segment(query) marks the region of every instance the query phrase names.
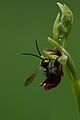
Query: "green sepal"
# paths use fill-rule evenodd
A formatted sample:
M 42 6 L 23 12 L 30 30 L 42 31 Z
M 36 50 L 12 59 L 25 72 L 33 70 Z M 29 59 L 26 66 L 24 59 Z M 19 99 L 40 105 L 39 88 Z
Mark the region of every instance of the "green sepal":
M 60 19 L 60 14 L 59 12 L 55 20 L 53 27 L 53 39 L 58 42 L 60 41 L 58 41 L 59 39 L 59 33 L 58 26 Z

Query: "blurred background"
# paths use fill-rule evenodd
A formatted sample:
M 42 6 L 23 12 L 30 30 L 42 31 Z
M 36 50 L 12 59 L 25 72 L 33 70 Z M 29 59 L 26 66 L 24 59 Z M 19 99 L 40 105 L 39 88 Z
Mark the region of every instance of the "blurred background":
M 57 6 L 57 0 L 42 0 L 44 1 L 38 0 L 0 0 L 0 53 L 1 57 L 0 58 L 0 120 L 79 120 L 80 118 L 74 99 L 69 79 L 66 73 L 66 71 L 64 75 L 61 82 L 58 87 L 47 92 L 45 92 L 43 88 L 39 87 L 40 83 L 45 80 L 45 78 L 42 74 L 42 73 L 37 76 L 32 84 L 26 88 L 24 86 L 24 82 L 25 80 L 28 76 L 34 69 L 39 67 L 39 59 L 35 58 L 31 56 L 21 56 L 21 53 L 24 52 L 37 53 L 35 46 L 35 40 L 38 40 L 39 47 L 43 55 L 43 49 L 47 47 L 53 48 L 51 47 L 54 47 L 50 45 L 47 40 L 48 36 L 52 36 L 52 31 L 53 23 L 57 15 L 60 10 Z M 79 77 L 80 75 L 80 57 L 79 53 L 80 49 L 80 26 L 79 28 L 80 22 L 80 1 L 78 0 L 58 0 L 58 2 L 65 3 L 73 11 L 74 17 L 74 22 L 71 33 L 70 33 L 67 44 L 67 49 L 73 58 L 76 65 L 76 69 Z

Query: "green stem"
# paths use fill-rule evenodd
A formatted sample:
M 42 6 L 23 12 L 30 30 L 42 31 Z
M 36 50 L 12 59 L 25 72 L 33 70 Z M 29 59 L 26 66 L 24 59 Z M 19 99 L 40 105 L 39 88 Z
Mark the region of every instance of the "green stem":
M 68 67 L 67 66 L 66 64 L 66 70 L 70 78 L 71 86 L 72 86 L 73 94 L 75 98 L 75 101 L 77 101 L 77 104 L 79 112 L 80 112 L 80 87 L 78 83 L 79 80 L 75 80 L 70 71 Z
M 80 87 L 78 83 L 79 82 L 77 78 L 77 73 L 76 72 L 75 65 L 69 53 L 61 46 L 54 40 L 52 38 L 48 37 L 48 41 L 53 45 L 59 49 L 60 51 L 66 55 L 67 55 L 68 59 L 66 66 L 66 69 L 68 74 L 70 78 L 71 83 L 73 90 L 74 95 L 76 99 L 79 109 L 80 112 Z

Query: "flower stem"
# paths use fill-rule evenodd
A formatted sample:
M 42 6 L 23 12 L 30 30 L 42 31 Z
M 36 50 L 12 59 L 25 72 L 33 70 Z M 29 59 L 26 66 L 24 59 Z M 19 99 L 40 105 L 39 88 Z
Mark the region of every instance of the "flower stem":
M 77 102 L 77 104 L 79 112 L 80 112 L 80 87 L 78 83 L 79 80 L 74 79 L 74 78 L 71 73 L 68 67 L 66 65 L 66 70 L 70 78 L 71 86 L 72 86 L 73 94 L 75 98 L 75 99 Z
M 54 40 L 52 38 L 48 37 L 48 41 L 53 45 L 59 49 L 60 51 L 66 55 L 67 55 L 68 59 L 67 64 L 64 66 L 66 66 L 66 70 L 70 78 L 71 83 L 74 95 L 76 99 L 79 110 L 80 113 L 80 87 L 78 83 L 79 82 L 77 78 L 77 74 L 75 69 L 75 65 L 69 53 L 61 46 Z

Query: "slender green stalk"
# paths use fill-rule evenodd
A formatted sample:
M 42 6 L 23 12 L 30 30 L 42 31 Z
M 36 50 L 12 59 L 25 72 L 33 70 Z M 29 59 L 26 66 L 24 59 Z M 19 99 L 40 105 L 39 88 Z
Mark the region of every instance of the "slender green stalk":
M 72 87 L 73 93 L 75 100 L 76 105 L 77 104 L 79 112 L 80 112 L 80 87 L 78 83 L 79 80 L 74 79 L 74 78 L 71 73 L 68 67 L 67 66 L 66 64 L 66 70 L 70 78 L 71 85 Z M 77 102 L 76 103 L 76 101 L 77 101 Z
M 80 112 L 80 87 L 78 83 L 79 82 L 77 78 L 77 73 L 76 72 L 75 65 L 69 53 L 61 46 L 55 41 L 51 38 L 49 37 L 48 36 L 48 41 L 54 46 L 58 48 L 60 51 L 66 55 L 67 55 L 68 59 L 66 66 L 65 64 L 67 72 L 70 78 L 70 80 L 72 87 L 74 95 L 76 99 L 79 110 Z

